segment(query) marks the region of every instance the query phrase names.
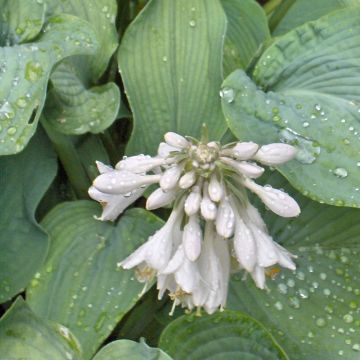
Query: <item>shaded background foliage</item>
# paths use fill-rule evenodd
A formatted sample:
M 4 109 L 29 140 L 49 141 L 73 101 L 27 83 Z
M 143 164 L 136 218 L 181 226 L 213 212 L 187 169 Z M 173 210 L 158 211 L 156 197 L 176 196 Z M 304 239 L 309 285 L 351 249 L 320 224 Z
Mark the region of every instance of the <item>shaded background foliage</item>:
M 300 359 L 358 359 L 360 350 L 360 243 L 359 239 L 360 173 L 359 125 L 360 113 L 360 2 L 356 0 L 189 0 L 179 1 L 157 0 L 0 0 L 0 162 L 2 191 L 0 195 L 0 295 L 2 315 L 0 322 L 0 359 L 86 359 L 107 360 L 128 357 L 132 359 Z M 154 153 L 164 133 L 169 130 L 198 137 L 202 122 L 208 123 L 212 139 L 251 140 L 263 143 L 283 141 L 298 147 L 298 158 L 291 163 L 269 172 L 265 182 L 285 189 L 301 203 L 302 214 L 292 221 L 277 218 L 262 208 L 263 216 L 274 239 L 298 255 L 296 271 L 272 269 L 267 291 L 261 291 L 239 273 L 232 276 L 227 311 L 199 317 L 177 309 L 173 318 L 168 316 L 171 305 L 168 298 L 158 302 L 155 288 L 139 299 L 142 288 L 131 271 L 123 271 L 117 264 L 158 228 L 167 215 L 167 210 L 153 214 L 143 209 L 144 199 L 140 200 L 115 223 L 101 223 L 92 217 L 100 212 L 99 206 L 88 200 L 87 189 L 97 174 L 95 159 L 113 165 L 126 153 Z

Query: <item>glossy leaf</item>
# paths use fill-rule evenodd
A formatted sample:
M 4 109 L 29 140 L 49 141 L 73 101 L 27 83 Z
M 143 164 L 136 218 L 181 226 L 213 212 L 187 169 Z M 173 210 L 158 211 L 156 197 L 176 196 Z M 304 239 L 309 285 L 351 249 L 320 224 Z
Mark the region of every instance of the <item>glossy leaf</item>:
M 239 359 L 245 360 L 260 359 L 273 360 L 288 359 L 286 355 L 265 328 L 255 320 L 237 311 L 227 311 L 223 312 L 218 312 L 212 315 L 203 315 L 199 317 L 194 314 L 180 317 L 168 325 L 163 332 L 160 339 L 160 347 L 170 354 L 176 359 L 181 360 L 224 359 L 222 360 Z
M 315 20 L 333 11 L 339 10 L 347 7 L 360 5 L 358 0 L 318 0 L 314 1 L 304 0 L 285 0 L 284 3 L 291 2 L 291 4 L 284 15 L 278 23 L 273 33 L 276 36 L 283 34 L 309 21 Z M 281 12 L 283 6 L 287 8 L 287 4 L 283 4 L 279 6 L 279 9 L 273 15 L 274 17 L 278 16 L 278 11 Z
M 78 338 L 82 345 L 86 359 L 90 357 L 101 343 L 111 332 L 117 323 L 135 303 L 144 285 L 135 280 L 133 271 L 123 270 L 118 266 L 118 262 L 122 260 L 159 227 L 160 221 L 154 216 L 144 210 L 137 209 L 131 210 L 121 217 L 117 225 L 107 222 L 103 222 L 94 219 L 93 215 L 99 215 L 99 207 L 94 202 L 86 201 L 76 201 L 62 204 L 58 206 L 46 216 L 42 224 L 51 237 L 52 241 L 48 257 L 41 271 L 36 275 L 27 291 L 28 301 L 34 311 L 39 315 L 61 323 L 70 328 Z
M 142 152 L 154 154 L 166 131 L 174 131 L 184 135 L 199 136 L 202 123 L 207 123 L 211 138 L 220 138 L 227 128 L 221 112 L 220 103 L 218 94 L 222 78 L 222 56 L 223 40 L 226 28 L 226 17 L 218 0 L 192 0 L 184 2 L 161 0 L 154 0 L 149 2 L 129 27 L 122 41 L 118 55 L 118 62 L 130 105 L 135 119 L 133 133 L 127 150 L 129 154 Z
M 254 0 L 221 0 L 228 22 L 226 36 L 224 46 L 224 74 L 227 75 L 238 68 L 246 69 L 252 59 L 262 44 L 270 38 L 270 34 L 266 16 L 261 6 Z
M 32 360 L 62 360 L 67 359 L 78 360 L 82 359 L 80 346 L 75 338 L 67 328 L 59 324 L 54 323 L 38 318 L 21 298 L 18 298 L 0 320 L 0 355 L 3 360 L 17 360 L 21 359 Z
M 52 0 L 46 0 L 47 8 L 47 15 L 51 16 L 63 14 L 68 14 L 76 16 L 88 22 L 94 31 L 99 42 L 99 46 L 96 55 L 84 58 L 84 57 L 78 59 L 80 67 L 83 71 L 83 74 L 80 70 L 81 78 L 84 76 L 88 79 L 90 72 L 90 77 L 95 81 L 103 74 L 108 65 L 109 60 L 118 46 L 117 33 L 115 23 L 117 11 L 117 0 L 68 0 L 64 1 Z
M 255 68 L 253 76 L 255 83 L 241 70 L 235 71 L 224 81 L 223 96 L 223 111 L 233 132 L 238 138 L 263 143 L 284 141 L 298 147 L 297 161 L 291 161 L 279 169 L 296 188 L 313 199 L 340 206 L 360 207 L 360 157 L 360 124 L 360 7 L 334 12 L 318 20 L 304 25 L 278 39 L 265 51 Z
M 40 32 L 44 22 L 45 16 L 45 4 L 34 0 L 1 0 L 0 3 L 1 12 L 0 19 L 0 32 L 1 36 L 0 41 L 1 46 L 7 46 L 27 42 L 35 38 Z
M 149 347 L 144 343 L 139 343 L 129 340 L 119 340 L 111 343 L 102 348 L 99 353 L 95 356 L 93 360 L 117 360 L 121 359 L 136 360 L 171 360 L 171 357 L 166 354 L 166 353 L 159 349 Z
M 5 47 L 0 48 L 0 79 L 1 83 L 0 94 L 2 101 L 0 105 L 0 154 L 4 155 L 16 153 L 22 150 L 35 132 L 40 114 L 45 100 L 47 84 L 51 70 L 56 63 L 67 56 L 90 53 L 94 52 L 97 45 L 95 35 L 87 23 L 69 15 L 61 15 L 50 19 L 44 29 L 44 33 L 33 43 L 24 44 L 19 46 Z
M 116 118 L 119 110 L 120 102 L 120 92 L 118 87 L 113 83 L 86 88 L 79 77 L 78 70 L 69 63 L 62 63 L 56 69 L 51 78 L 51 82 L 53 87 L 48 94 L 45 109 L 45 115 L 48 120 L 56 130 L 69 135 L 83 134 L 87 132 L 98 133 L 104 130 L 112 124 Z
M 41 199 L 50 185 L 56 174 L 57 166 L 57 160 L 49 142 L 43 133 L 39 132 L 32 140 L 27 148 L 20 154 L 0 158 L 1 175 L 0 180 L 1 189 L 0 196 L 0 204 L 1 208 L 0 219 L 0 303 L 5 302 L 19 292 L 28 284 L 35 273 L 42 266 L 48 247 L 48 235 L 40 228 L 35 219 L 35 211 Z
M 322 205 L 312 201 L 294 192 L 283 178 L 275 174 L 266 181 L 277 188 L 285 188 L 300 204 L 302 212 L 298 218 L 292 220 L 280 218 L 268 211 L 263 211 L 263 216 L 274 239 L 298 257 L 295 261 L 298 269 L 294 272 L 275 267 L 267 273 L 274 278 L 267 278 L 268 292 L 255 287 L 252 279 L 243 280 L 242 273 L 234 276 L 230 286 L 228 302 L 228 308 L 244 311 L 253 316 L 269 328 L 292 359 L 297 360 L 315 359 L 320 360 L 333 360 L 343 358 L 349 360 L 359 359 L 360 343 L 359 337 L 360 315 L 360 304 L 359 300 L 360 290 L 360 225 L 359 221 L 360 210 Z
M 111 82 L 103 85 L 93 85 L 105 71 L 111 58 L 118 44 L 115 22 L 117 11 L 117 5 L 115 0 L 73 0 L 62 2 L 50 0 L 48 13 L 52 15 L 62 13 L 67 13 L 75 15 L 89 22 L 97 36 L 100 44 L 97 52 L 88 56 L 74 57 L 63 62 L 51 75 L 52 88 L 47 97 L 45 111 L 46 117 L 56 130 L 66 134 L 83 134 L 87 132 L 98 133 L 104 130 L 112 124 L 117 117 L 120 105 L 120 91 L 116 84 Z

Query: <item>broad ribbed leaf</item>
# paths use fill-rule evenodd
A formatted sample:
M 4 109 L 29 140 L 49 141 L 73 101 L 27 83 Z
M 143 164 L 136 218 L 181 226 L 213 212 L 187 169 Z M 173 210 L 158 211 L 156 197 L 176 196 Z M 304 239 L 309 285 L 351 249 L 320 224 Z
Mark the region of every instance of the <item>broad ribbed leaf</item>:
M 227 75 L 238 68 L 246 69 L 252 59 L 263 42 L 270 38 L 270 34 L 266 16 L 261 6 L 254 0 L 221 0 L 228 22 L 224 48 L 224 74 Z
M 262 359 L 271 360 L 289 359 L 286 355 L 275 341 L 267 330 L 259 323 L 253 319 L 237 311 L 227 311 L 223 312 L 218 312 L 212 315 L 203 315 L 199 317 L 194 314 L 180 317 L 168 325 L 163 332 L 160 339 L 160 347 L 176 359 L 179 360 L 201 360 L 205 359 L 224 360 L 231 360 L 235 359 L 248 360 Z
M 1 189 L 0 196 L 0 289 L 0 303 L 7 301 L 27 285 L 35 273 L 42 266 L 48 247 L 48 237 L 36 222 L 34 214 L 37 206 L 56 175 L 57 164 L 56 157 L 49 142 L 43 133 L 38 131 L 37 135 L 33 138 L 29 145 L 21 154 L 10 156 L 0 157 L 0 185 Z
M 218 94 L 222 78 L 222 55 L 223 43 L 226 27 L 226 17 L 218 0 L 196 0 L 182 1 L 154 0 L 149 2 L 128 29 L 122 41 L 118 55 L 119 67 L 135 120 L 133 133 L 127 150 L 130 154 L 142 152 L 154 154 L 165 133 L 171 131 L 193 136 L 199 136 L 202 123 L 207 123 L 211 138 L 219 139 L 227 128 L 221 112 L 220 103 Z
M 31 360 L 82 360 L 80 345 L 70 331 L 64 326 L 41 319 L 36 316 L 22 299 L 18 298 L 8 311 L 4 315 L 0 320 L 0 357 L 4 360 L 18 360 L 22 359 Z
M 115 83 L 110 82 L 104 85 L 93 85 L 104 72 L 118 44 L 115 23 L 117 8 L 116 0 L 73 0 L 62 2 L 50 0 L 48 14 L 71 13 L 89 22 L 97 36 L 100 43 L 97 53 L 87 56 L 75 57 L 68 59 L 55 69 L 51 77 L 52 88 L 47 97 L 45 111 L 46 117 L 56 130 L 66 134 L 82 134 L 87 132 L 98 133 L 104 130 L 114 122 L 118 114 L 120 103 L 120 92 Z
M 135 303 L 144 285 L 135 280 L 133 271 L 122 270 L 118 264 L 122 260 L 159 227 L 160 221 L 154 216 L 144 210 L 136 209 L 127 212 L 116 225 L 94 219 L 94 215 L 99 215 L 99 207 L 93 202 L 83 201 L 62 204 L 58 206 L 46 216 L 42 224 L 51 237 L 52 242 L 47 259 L 42 269 L 34 278 L 31 285 L 27 290 L 28 301 L 34 311 L 41 316 L 61 323 L 70 328 L 81 342 L 86 359 L 90 357 L 101 343 L 111 332 L 117 323 Z
M 269 211 L 263 211 L 268 228 L 274 239 L 298 257 L 295 261 L 298 269 L 294 272 L 278 268 L 269 271 L 275 280 L 268 278 L 267 282 L 270 292 L 257 289 L 250 278 L 243 282 L 242 274 L 234 276 L 230 288 L 228 302 L 229 308 L 247 312 L 268 327 L 293 360 L 333 360 L 343 358 L 349 360 L 359 359 L 360 343 L 359 333 L 360 319 L 360 304 L 359 300 L 360 290 L 360 209 L 341 208 L 319 204 L 297 194 L 288 185 L 285 180 L 274 174 L 267 182 L 277 188 L 284 188 L 295 197 L 301 206 L 302 212 L 298 218 L 292 220 L 280 218 Z
M 279 16 L 278 12 L 282 12 L 284 7 L 288 8 L 284 16 L 281 18 L 272 34 L 277 36 L 295 28 L 309 21 L 315 20 L 333 11 L 345 8 L 351 6 L 355 6 L 359 5 L 359 0 L 318 0 L 314 1 L 304 0 L 284 0 L 283 2 L 275 12 L 272 17 Z M 285 3 L 291 3 L 290 6 Z
M 48 120 L 56 130 L 66 134 L 82 134 L 87 132 L 98 133 L 104 130 L 112 124 L 116 118 L 119 110 L 120 102 L 120 92 L 118 87 L 113 83 L 109 83 L 105 85 L 91 87 L 87 89 L 79 78 L 79 69 L 71 64 L 70 61 L 59 65 L 51 77 L 51 82 L 53 86 L 47 97 L 45 109 L 45 115 Z M 88 68 L 89 73 L 90 75 L 90 68 Z
M 8 46 L 14 44 L 18 44 L 29 41 L 36 37 L 40 32 L 44 22 L 45 14 L 45 4 L 36 0 L 0 0 L 0 7 L 1 11 L 0 18 L 0 42 L 1 46 Z
M 315 200 L 342 206 L 360 206 L 360 123 L 360 7 L 335 12 L 316 21 L 304 25 L 278 39 L 264 52 L 255 69 L 253 76 L 255 83 L 241 70 L 235 71 L 224 81 L 223 96 L 223 111 L 234 134 L 240 139 L 266 143 L 283 141 L 297 146 L 299 150 L 296 158 L 279 169 L 297 189 Z
M 69 15 L 61 15 L 49 19 L 43 33 L 35 42 L 12 47 L 8 46 L 0 48 L 0 80 L 1 84 L 0 91 L 0 154 L 4 155 L 16 153 L 22 150 L 36 130 L 38 121 L 45 99 L 48 80 L 51 70 L 56 63 L 67 56 L 89 53 L 93 53 L 97 45 L 95 35 L 89 25 L 84 21 Z
M 109 127 L 115 120 L 119 110 L 120 102 L 120 92 L 118 87 L 112 82 L 102 85 L 93 85 L 105 71 L 118 44 L 115 23 L 117 9 L 116 0 L 73 0 L 62 2 L 50 0 L 48 13 L 52 15 L 63 13 L 73 14 L 89 22 L 97 36 L 99 47 L 97 52 L 88 56 L 74 57 L 63 62 L 56 69 L 51 76 L 52 87 L 46 100 L 45 113 L 48 120 L 56 130 L 66 134 L 83 134 L 87 132 L 98 133 Z
M 46 0 L 47 6 L 47 15 L 50 16 L 58 15 L 63 13 L 73 15 L 85 20 L 90 24 L 96 35 L 99 42 L 99 47 L 95 56 L 88 57 L 79 59 L 80 67 L 84 73 L 80 72 L 80 78 L 83 79 L 83 76 L 97 80 L 104 72 L 108 65 L 109 60 L 118 46 L 117 33 L 115 23 L 117 12 L 117 0 L 68 0 L 64 1 L 54 0 Z
M 121 359 L 134 360 L 171 360 L 171 357 L 159 349 L 149 347 L 144 343 L 139 343 L 129 340 L 118 340 L 120 341 L 115 341 L 102 348 L 98 354 L 94 358 L 94 360 L 117 360 Z

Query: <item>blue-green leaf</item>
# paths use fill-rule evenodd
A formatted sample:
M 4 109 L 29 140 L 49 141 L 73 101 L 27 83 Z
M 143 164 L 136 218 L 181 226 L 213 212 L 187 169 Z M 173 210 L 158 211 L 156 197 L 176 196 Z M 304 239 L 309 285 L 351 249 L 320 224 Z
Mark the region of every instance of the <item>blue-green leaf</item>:
M 0 303 L 6 301 L 25 288 L 44 261 L 48 247 L 48 236 L 39 226 L 35 219 L 35 209 L 56 175 L 57 163 L 56 157 L 50 143 L 41 130 L 32 140 L 27 148 L 20 154 L 0 158 L 1 175 L 0 180 L 1 187 L 0 198 L 0 219 Z
M 82 355 L 80 346 L 76 339 L 67 328 L 59 324 L 54 323 L 38 318 L 21 298 L 18 298 L 0 320 L 0 355 L 2 360 L 18 360 L 22 359 L 31 360 L 82 360 Z
M 92 53 L 96 50 L 97 43 L 94 33 L 88 24 L 84 21 L 69 15 L 60 15 L 50 19 L 43 29 L 43 33 L 34 42 L 15 46 L 0 47 L 0 79 L 1 83 L 0 92 L 0 154 L 5 155 L 19 152 L 24 148 L 35 131 L 45 100 L 47 86 L 51 70 L 56 63 L 66 57 L 73 55 Z
M 211 139 L 219 139 L 226 129 L 226 125 L 222 115 L 218 93 L 222 79 L 222 61 L 223 41 L 226 29 L 226 17 L 218 0 L 195 0 L 183 1 L 151 0 L 126 31 L 118 53 L 118 62 L 128 98 L 134 117 L 134 129 L 127 151 L 132 154 L 142 152 L 154 154 L 166 131 L 174 131 L 184 135 L 199 136 L 202 123 L 207 123 Z
M 262 43 L 270 39 L 270 34 L 266 16 L 261 6 L 254 0 L 221 0 L 228 22 L 226 36 L 224 46 L 224 74 L 227 75 L 238 68 L 246 69 L 250 62 L 257 52 Z
M 160 340 L 160 347 L 167 352 L 177 360 L 201 360 L 206 359 L 231 360 L 235 359 L 248 360 L 262 359 L 271 360 L 289 359 L 269 333 L 260 323 L 238 311 L 225 311 L 223 312 L 218 312 L 212 315 L 203 315 L 199 317 L 194 314 L 180 317 L 169 324 L 162 333 Z
M 161 223 L 155 216 L 145 210 L 135 209 L 129 211 L 123 215 L 117 224 L 97 220 L 93 218 L 100 213 L 98 205 L 89 201 L 76 201 L 62 204 L 58 206 L 47 215 L 42 224 L 51 237 L 51 247 L 46 261 L 43 267 L 35 277 L 27 291 L 28 301 L 35 313 L 41 316 L 63 324 L 69 328 L 78 338 L 82 346 L 86 358 L 91 357 L 102 342 L 111 332 L 117 323 L 136 302 L 140 293 L 144 286 L 135 279 L 133 271 L 123 270 L 118 264 L 149 236 L 157 230 Z
M 94 358 L 94 360 L 114 360 L 125 359 L 132 360 L 172 360 L 166 353 L 159 349 L 149 347 L 144 343 L 137 343 L 133 341 L 129 340 L 119 340 L 111 343 L 102 348 L 99 352 Z
M 314 22 L 308 23 L 290 32 L 276 40 L 263 54 L 255 68 L 252 81 L 242 70 L 234 71 L 223 83 L 223 111 L 233 132 L 239 139 L 256 141 L 262 144 L 281 141 L 295 145 L 299 149 L 296 159 L 279 168 L 296 188 L 315 200 L 341 206 L 360 207 L 360 141 L 360 7 L 335 12 Z
M 285 188 L 300 204 L 302 212 L 298 218 L 292 220 L 280 218 L 269 211 L 263 211 L 263 216 L 274 239 L 298 257 L 295 261 L 297 268 L 296 272 L 274 268 L 268 273 L 273 276 L 266 281 L 270 291 L 258 290 L 251 279 L 243 280 L 242 274 L 234 275 L 229 291 L 228 308 L 244 311 L 253 316 L 269 328 L 293 360 L 315 359 L 320 360 L 335 360 L 343 358 L 349 360 L 359 359 L 360 345 L 359 331 L 360 321 L 360 236 L 359 209 L 340 208 L 316 203 L 294 192 L 283 178 L 275 173 L 266 182 L 277 188 Z

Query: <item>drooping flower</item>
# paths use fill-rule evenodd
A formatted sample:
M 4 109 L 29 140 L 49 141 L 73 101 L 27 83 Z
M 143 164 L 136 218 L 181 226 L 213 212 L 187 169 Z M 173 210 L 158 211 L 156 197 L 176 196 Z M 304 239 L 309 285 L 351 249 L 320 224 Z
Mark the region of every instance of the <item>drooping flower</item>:
M 276 264 L 289 269 L 295 270 L 294 256 L 272 239 L 258 211 L 249 202 L 247 189 L 257 195 L 270 210 L 282 217 L 293 217 L 299 215 L 300 209 L 295 200 L 282 190 L 275 189 L 268 185 L 262 186 L 253 181 L 264 173 L 262 165 L 277 166 L 290 160 L 296 155 L 296 149 L 288 144 L 279 143 L 260 146 L 252 142 L 240 142 L 223 146 L 217 142 L 199 141 L 170 132 L 165 135 L 165 142 L 159 145 L 157 156 L 153 157 L 142 155 L 125 158 L 118 163 L 114 169 L 98 162 L 99 174 L 89 191 L 90 196 L 104 205 L 101 220 L 113 220 L 132 202 L 141 196 L 148 186 L 156 183 L 160 186 L 151 193 L 146 202 L 147 209 L 151 210 L 174 204 L 169 218 L 164 225 L 131 255 L 118 263 L 125 269 L 135 268 L 138 280 L 145 283 L 144 292 L 155 275 L 160 298 L 168 291 L 174 305 L 181 305 L 189 309 L 195 308 L 204 308 L 209 314 L 225 306 L 230 273 L 235 270 L 243 270 L 249 273 L 258 287 L 264 289 L 266 270 Z

